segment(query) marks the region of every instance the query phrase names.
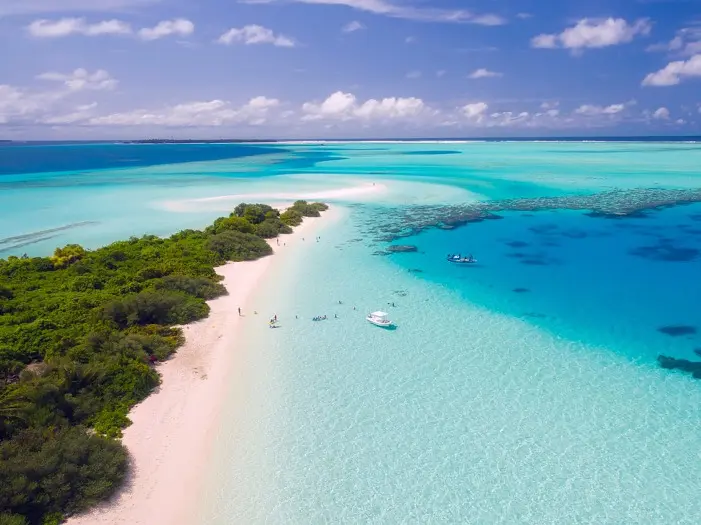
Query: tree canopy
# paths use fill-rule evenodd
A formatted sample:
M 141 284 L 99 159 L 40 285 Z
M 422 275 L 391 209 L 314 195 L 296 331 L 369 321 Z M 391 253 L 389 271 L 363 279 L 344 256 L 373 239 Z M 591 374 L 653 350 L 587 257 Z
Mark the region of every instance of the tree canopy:
M 0 469 L 0 525 L 28 525 L 60 523 L 65 516 L 83 510 L 112 494 L 123 483 L 128 467 L 126 451 L 117 439 L 128 422 L 128 409 L 146 397 L 160 382 L 154 363 L 168 358 L 185 340 L 179 326 L 208 316 L 209 308 L 206 301 L 227 293 L 214 269 L 227 261 L 253 260 L 273 253 L 264 239 L 291 232 L 302 216 L 312 216 L 327 206 L 299 202 L 283 213 L 264 204 L 240 204 L 229 217 L 221 217 L 203 231 L 185 230 L 166 238 L 148 235 L 114 243 L 92 251 L 75 244 L 56 249 L 51 257 L 0 259 Z

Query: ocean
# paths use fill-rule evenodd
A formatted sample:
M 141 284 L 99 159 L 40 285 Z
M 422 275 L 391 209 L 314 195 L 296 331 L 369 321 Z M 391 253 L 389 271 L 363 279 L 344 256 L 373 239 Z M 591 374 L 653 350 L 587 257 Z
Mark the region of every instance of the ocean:
M 658 354 L 694 360 L 701 341 L 698 301 L 701 296 L 701 204 L 668 202 L 629 216 L 578 209 L 576 204 L 614 198 L 615 206 L 643 206 L 663 191 L 693 192 L 701 188 L 701 145 L 692 143 L 628 142 L 531 142 L 399 143 L 156 145 L 111 144 L 6 146 L 0 149 L 0 256 L 49 254 L 56 245 L 77 242 L 92 247 L 132 235 L 167 234 L 187 227 L 200 227 L 244 199 L 284 203 L 307 195 L 334 204 L 342 218 L 321 224 L 320 238 L 295 247 L 287 265 L 270 275 L 251 307 L 261 313 L 261 322 L 247 324 L 235 374 L 199 499 L 198 523 L 409 523 L 532 524 L 593 523 L 696 524 L 700 515 L 701 384 L 685 374 L 659 368 Z M 445 228 L 445 212 L 485 204 L 500 206 L 493 220 L 468 220 Z M 384 331 L 363 320 L 367 312 L 383 308 L 398 325 L 395 331 Z M 456 265 L 445 260 L 450 253 L 474 254 L 476 265 Z M 564 199 L 565 208 L 543 209 L 543 199 Z M 388 245 L 411 245 L 416 251 L 387 254 Z M 281 329 L 267 329 L 267 314 L 281 318 Z

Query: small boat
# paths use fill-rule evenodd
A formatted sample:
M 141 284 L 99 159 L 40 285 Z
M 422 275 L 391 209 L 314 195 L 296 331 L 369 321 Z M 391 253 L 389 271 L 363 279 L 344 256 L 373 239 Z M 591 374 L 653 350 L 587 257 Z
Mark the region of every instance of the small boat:
M 472 257 L 462 257 L 459 255 L 449 255 L 448 254 L 447 259 L 448 262 L 464 264 L 472 264 L 477 263 L 477 259 L 476 259 Z
M 387 318 L 388 314 L 384 312 L 378 311 L 367 315 L 366 320 L 374 325 L 379 326 L 384 328 L 388 328 L 393 327 L 393 323 Z

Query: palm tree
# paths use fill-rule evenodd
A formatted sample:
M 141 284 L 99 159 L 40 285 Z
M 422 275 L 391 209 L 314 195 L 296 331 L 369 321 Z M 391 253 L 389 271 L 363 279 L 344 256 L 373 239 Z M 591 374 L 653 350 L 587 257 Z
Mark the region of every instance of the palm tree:
M 24 395 L 19 389 L 7 387 L 0 392 L 0 423 L 13 420 L 23 422 L 25 421 L 25 410 L 30 404 Z

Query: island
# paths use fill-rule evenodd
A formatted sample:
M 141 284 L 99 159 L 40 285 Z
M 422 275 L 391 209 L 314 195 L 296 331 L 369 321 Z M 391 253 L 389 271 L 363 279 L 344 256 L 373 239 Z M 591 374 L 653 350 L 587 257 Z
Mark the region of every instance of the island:
M 95 250 L 87 250 L 75 243 L 56 249 L 52 257 L 10 257 L 0 261 L 0 458 L 0 522 L 4 525 L 54 525 L 107 499 L 122 486 L 131 468 L 128 452 L 118 438 L 130 423 L 129 410 L 150 395 L 161 381 L 158 364 L 169 359 L 185 341 L 184 326 L 209 316 L 211 300 L 228 294 L 218 269 L 231 261 L 251 261 L 273 254 L 271 239 L 288 234 L 307 217 L 317 217 L 328 208 L 325 204 L 298 201 L 282 212 L 265 204 L 239 204 L 229 216 L 219 218 L 203 230 L 184 230 L 164 239 L 154 236 L 133 237 Z M 156 441 L 145 446 L 160 447 Z

